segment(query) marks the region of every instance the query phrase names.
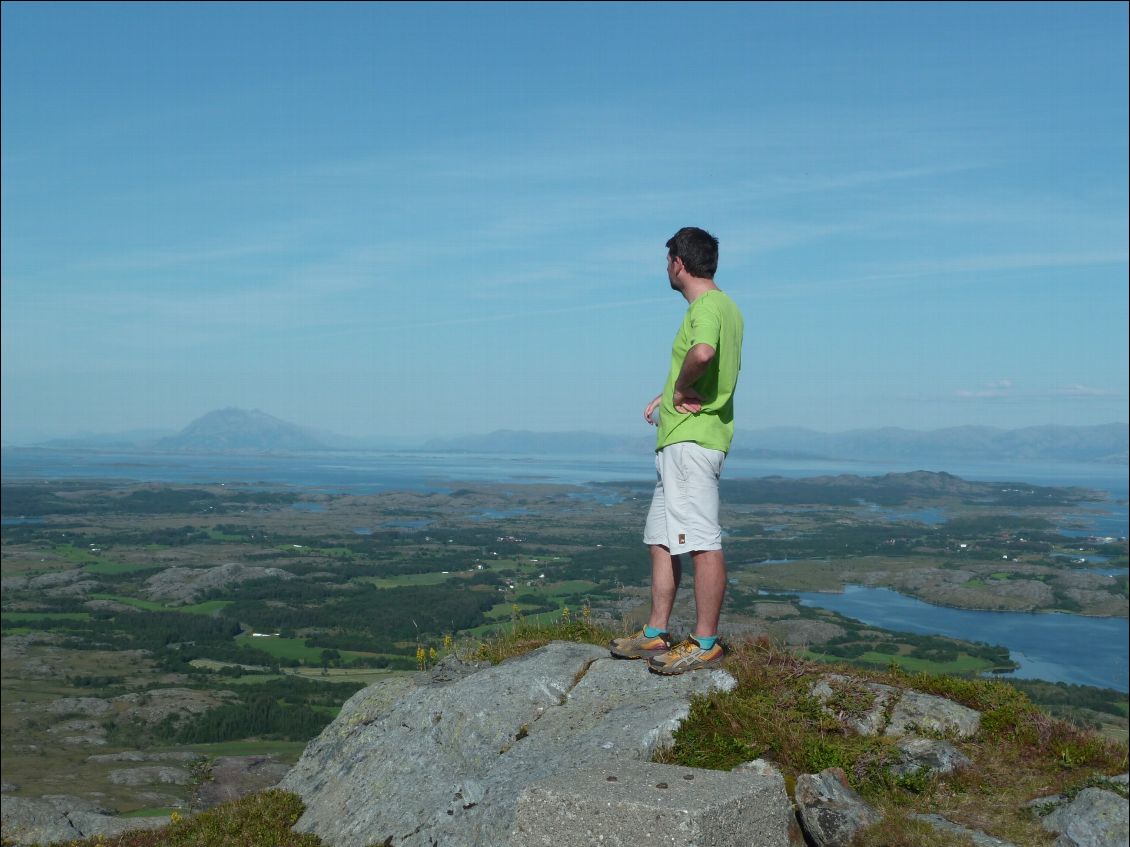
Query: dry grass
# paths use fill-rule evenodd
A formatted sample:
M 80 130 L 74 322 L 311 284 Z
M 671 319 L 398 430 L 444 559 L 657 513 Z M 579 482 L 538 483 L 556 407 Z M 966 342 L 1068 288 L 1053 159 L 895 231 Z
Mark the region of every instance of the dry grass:
M 459 654 L 481 661 L 485 660 L 495 664 L 513 657 L 523 655 L 554 641 L 569 641 L 604 646 L 618 634 L 592 623 L 589 606 L 583 606 L 575 616 L 567 607 L 558 620 L 551 623 L 528 622 L 515 605 L 512 610 L 510 631 L 486 639 L 472 641 L 459 645 L 456 649 Z
M 765 639 L 732 646 L 726 667 L 740 682 L 734 692 L 718 693 L 696 700 L 672 747 L 661 754 L 661 761 L 727 770 L 754 756 L 771 760 L 783 771 L 790 794 L 797 775 L 835 766 L 842 768 L 857 791 L 886 813 L 884 821 L 859 838 L 860 847 L 906 847 L 956 843 L 953 835 L 940 836 L 910 814 L 935 812 L 959 824 L 1023 845 L 1051 844 L 1053 839 L 1023 806 L 1033 797 L 1072 793 L 1098 777 L 1127 770 L 1127 746 L 1039 712 L 1022 693 L 1003 682 L 887 671 L 871 672 L 804 661 Z M 861 737 L 849 731 L 808 694 L 815 679 L 832 672 L 934 694 L 982 711 L 981 731 L 969 741 L 949 739 L 973 761 L 972 767 L 947 776 L 893 778 L 886 767 L 899 757 L 893 741 L 885 737 Z M 864 709 L 870 704 L 849 686 L 836 706 L 844 714 Z

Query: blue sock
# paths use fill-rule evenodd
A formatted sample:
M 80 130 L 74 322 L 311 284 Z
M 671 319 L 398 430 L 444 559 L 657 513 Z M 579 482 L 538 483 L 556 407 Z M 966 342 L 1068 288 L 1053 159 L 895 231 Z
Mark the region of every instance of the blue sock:
M 654 638 L 663 633 L 663 630 L 649 626 L 645 626 L 643 631 L 646 638 Z
M 716 635 L 712 636 L 704 636 L 694 635 L 693 638 L 703 649 L 708 650 L 712 648 L 717 641 L 719 636 Z

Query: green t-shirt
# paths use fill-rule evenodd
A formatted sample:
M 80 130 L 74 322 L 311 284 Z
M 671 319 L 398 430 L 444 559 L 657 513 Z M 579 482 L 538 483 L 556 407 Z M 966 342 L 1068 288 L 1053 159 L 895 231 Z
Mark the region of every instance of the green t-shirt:
M 740 369 L 744 323 L 740 310 L 722 290 L 710 290 L 696 298 L 690 305 L 673 343 L 670 372 L 662 395 L 656 451 L 672 443 L 692 441 L 703 447 L 728 452 L 733 436 L 733 397 Z M 703 407 L 698 414 L 680 414 L 675 410 L 672 399 L 675 384 L 688 351 L 699 343 L 710 345 L 716 351 L 706 370 L 693 387 L 704 399 Z

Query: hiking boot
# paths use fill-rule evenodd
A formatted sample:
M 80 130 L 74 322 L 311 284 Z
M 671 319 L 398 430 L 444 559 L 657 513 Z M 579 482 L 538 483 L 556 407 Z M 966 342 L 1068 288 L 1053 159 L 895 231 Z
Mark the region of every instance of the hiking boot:
M 692 635 L 685 640 L 666 652 L 648 658 L 649 670 L 664 675 L 676 675 L 686 672 L 720 665 L 725 655 L 720 641 L 716 641 L 713 647 L 705 650 Z
M 669 633 L 663 631 L 654 637 L 647 637 L 642 629 L 631 636 L 614 638 L 609 644 L 610 653 L 614 657 L 624 659 L 638 659 L 651 657 L 670 650 L 673 642 Z

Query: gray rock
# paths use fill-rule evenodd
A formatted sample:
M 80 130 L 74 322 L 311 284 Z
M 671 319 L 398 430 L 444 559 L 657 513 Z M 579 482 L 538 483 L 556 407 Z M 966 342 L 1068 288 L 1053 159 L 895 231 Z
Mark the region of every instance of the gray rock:
M 968 738 L 975 734 L 980 728 L 980 713 L 944 698 L 926 694 L 907 689 L 894 707 L 885 735 L 895 736 L 912 734 L 915 730 L 955 735 L 961 738 Z
M 104 746 L 108 743 L 104 735 L 94 733 L 63 736 L 58 740 L 62 743 L 72 745 Z
M 810 687 L 810 694 L 824 704 L 824 711 L 832 715 L 858 734 L 865 736 L 876 736 L 882 732 L 886 723 L 889 704 L 899 696 L 901 690 L 884 684 L 867 682 L 836 674 L 826 674 Z M 833 708 L 828 704 L 838 696 L 846 695 L 870 700 L 870 705 L 860 711 L 847 712 Z
M 786 617 L 796 617 L 798 613 L 796 607 L 791 603 L 779 602 L 781 603 L 760 602 L 753 604 L 753 615 L 759 618 L 770 619 L 776 619 Z
M 149 599 L 177 604 L 195 602 L 210 591 L 251 580 L 270 578 L 285 580 L 294 579 L 294 574 L 277 568 L 250 566 L 239 563 L 227 563 L 209 568 L 170 567 L 163 570 L 148 579 L 145 584 L 144 592 Z
M 1056 847 L 1125 847 L 1130 839 L 1130 817 L 1127 800 L 1115 792 L 1100 788 L 1090 787 L 1080 792 L 1071 803 L 1060 807 L 1042 820 L 1043 827 L 1050 832 L 1057 833 Z
M 846 847 L 861 830 L 878 822 L 882 817 L 879 811 L 867 804 L 849 785 L 843 771 L 838 768 L 828 768 L 815 775 L 803 774 L 796 779 L 795 798 L 801 823 L 805 831 L 817 847 Z
M 440 843 L 447 847 L 504 844 L 512 825 L 518 796 L 528 784 L 568 771 L 600 768 L 611 763 L 649 759 L 659 745 L 670 743 L 671 735 L 688 712 L 690 696 L 737 685 L 725 671 L 701 671 L 670 678 L 650 674 L 643 662 L 611 660 L 604 648 L 557 641 L 541 649 L 453 681 L 436 682 L 424 676 L 386 680 L 361 691 L 347 702 L 339 715 L 309 747 L 279 787 L 300 794 L 307 808 L 295 829 L 316 834 L 334 847 L 361 847 L 390 838 L 400 847 Z
M 752 774 L 735 775 L 713 771 L 641 762 L 627 761 L 596 769 L 560 774 L 529 785 L 519 796 L 508 847 L 589 847 L 597 843 L 611 847 L 710 845 L 714 847 L 788 847 L 790 823 L 794 822 L 782 781 Z
M 208 780 L 197 789 L 193 799 L 193 808 L 203 810 L 273 787 L 290 771 L 290 766 L 270 756 L 219 757 L 212 762 Z
M 112 769 L 107 776 L 110 782 L 117 785 L 134 786 L 153 785 L 157 784 L 188 785 L 194 781 L 192 775 L 182 768 L 167 766 L 142 766 L 144 767 Z
M 233 692 L 225 690 L 211 691 L 179 688 L 153 689 L 145 692 L 122 695 L 111 700 L 117 709 L 125 710 L 119 717 L 128 720 L 151 724 L 159 723 L 171 714 L 198 715 L 236 697 Z
M 52 645 L 62 643 L 63 637 L 55 633 L 33 632 L 27 634 L 6 636 L 0 639 L 0 658 L 7 659 L 16 659 L 25 656 L 30 648 L 35 645 L 44 644 Z
M 951 833 L 972 841 L 975 847 L 1017 847 L 1013 843 L 996 838 L 978 830 L 973 830 L 952 822 L 942 816 L 934 814 L 913 814 L 911 817 L 929 824 L 937 830 Z
M 59 737 L 60 742 L 71 745 L 106 745 L 106 730 L 98 724 L 93 721 L 82 719 L 71 719 L 63 722 L 47 730 L 47 733 Z
M 16 590 L 43 591 L 70 585 L 80 581 L 93 580 L 94 576 L 78 568 L 70 570 L 43 574 L 27 578 L 23 585 L 18 588 L 12 587 Z M 9 585 L 5 584 L 3 589 L 7 590 Z M 11 579 L 21 579 L 17 577 Z M 6 578 L 5 583 L 9 582 Z
M 763 759 L 757 759 L 742 763 L 733 768 L 732 772 L 738 774 L 744 774 L 780 780 L 783 788 L 784 784 L 784 778 L 780 770 L 772 763 Z
M 80 597 L 93 591 L 98 587 L 98 583 L 91 581 L 76 581 L 69 584 L 44 590 L 43 594 L 48 597 Z
M 55 715 L 74 714 L 79 714 L 91 717 L 96 717 L 104 715 L 114 710 L 113 704 L 104 699 L 91 697 L 65 697 L 51 702 L 42 707 L 44 711 Z
M 128 831 L 156 829 L 168 823 L 169 818 L 118 818 L 92 803 L 76 797 L 54 796 L 39 798 L 28 798 L 3 795 L 0 799 L 0 817 L 4 838 L 16 845 L 42 845 L 99 835 L 114 837 Z
M 799 618 L 787 619 L 776 621 L 773 625 L 773 629 L 779 632 L 786 644 L 793 646 L 799 645 L 804 646 L 823 643 L 845 634 L 845 630 L 841 626 L 825 621 Z
M 896 775 L 905 775 L 925 770 L 931 773 L 948 774 L 958 768 L 971 766 L 972 762 L 967 756 L 947 741 L 914 737 L 907 737 L 899 740 L 898 745 L 901 755 L 900 761 L 889 769 Z
M 134 606 L 115 601 L 103 599 L 92 599 L 83 603 L 84 607 L 93 611 L 107 612 L 117 614 L 140 614 L 144 611 Z
M 482 661 L 466 660 L 453 653 L 440 660 L 431 670 L 426 672 L 427 678 L 436 683 L 453 682 L 491 666 L 489 661 Z
M 104 733 L 99 724 L 93 721 L 82 719 L 70 719 L 56 725 L 47 730 L 47 734 L 58 735 L 69 733 L 87 733 L 100 731 Z

